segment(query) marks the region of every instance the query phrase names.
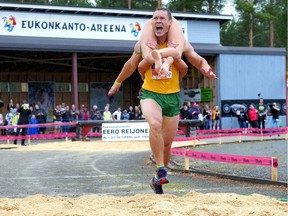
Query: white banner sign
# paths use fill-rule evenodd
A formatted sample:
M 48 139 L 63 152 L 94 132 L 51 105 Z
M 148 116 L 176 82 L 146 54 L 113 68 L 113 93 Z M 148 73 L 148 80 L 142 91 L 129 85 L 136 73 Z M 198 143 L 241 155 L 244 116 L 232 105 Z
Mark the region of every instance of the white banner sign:
M 96 16 L 91 15 L 61 14 L 28 12 L 6 11 L 2 10 L 0 13 L 2 20 L 0 27 L 0 35 L 13 36 L 43 37 L 66 38 L 91 39 L 123 40 L 138 40 L 141 34 L 144 24 L 148 19 L 143 18 L 131 17 L 126 18 L 122 17 Z M 187 39 L 187 21 L 180 21 L 186 37 Z
M 102 141 L 119 141 L 138 140 L 149 140 L 149 126 L 147 122 L 122 122 L 124 123 L 118 122 L 120 123 L 103 123 L 102 126 Z

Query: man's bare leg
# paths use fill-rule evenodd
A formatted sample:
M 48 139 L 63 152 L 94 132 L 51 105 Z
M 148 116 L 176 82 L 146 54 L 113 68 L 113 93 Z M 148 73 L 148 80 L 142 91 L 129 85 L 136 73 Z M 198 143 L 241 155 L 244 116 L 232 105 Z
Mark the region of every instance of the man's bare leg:
M 145 99 L 140 101 L 141 106 L 143 114 L 150 127 L 149 138 L 150 146 L 156 162 L 156 166 L 159 166 L 164 165 L 163 158 L 164 147 L 164 143 L 161 131 L 162 129 L 162 110 L 160 106 L 152 99 Z
M 165 167 L 167 167 L 169 163 L 171 154 L 171 149 L 172 143 L 176 134 L 178 127 L 178 123 L 179 119 L 178 115 L 173 117 L 168 117 L 164 116 L 163 118 L 162 129 L 162 134 L 164 142 L 164 148 L 163 159 Z
M 169 30 L 168 34 L 168 38 L 169 42 L 174 44 L 178 46 L 174 47 L 180 55 L 181 56 L 183 52 L 185 44 L 186 39 L 185 38 L 181 25 L 173 16 L 172 19 L 172 24 Z

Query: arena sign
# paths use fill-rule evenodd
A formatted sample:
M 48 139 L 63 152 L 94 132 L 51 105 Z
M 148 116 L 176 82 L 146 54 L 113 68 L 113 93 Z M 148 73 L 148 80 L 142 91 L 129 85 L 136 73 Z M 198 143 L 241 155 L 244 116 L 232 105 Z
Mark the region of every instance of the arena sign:
M 120 123 L 103 123 L 102 126 L 102 141 L 118 141 L 137 140 L 149 140 L 149 126 L 147 122 L 122 122 L 124 123 L 118 122 Z
M 88 39 L 126 40 L 133 40 L 137 41 L 141 35 L 144 24 L 149 19 L 133 17 L 122 17 L 83 15 L 60 14 L 32 12 L 26 13 L 28 12 L 6 11 L 0 11 L 0 15 L 2 18 L 2 25 L 0 21 L 0 35 L 13 36 L 42 37 L 67 38 Z M 187 38 L 187 21 L 181 21 L 182 28 Z

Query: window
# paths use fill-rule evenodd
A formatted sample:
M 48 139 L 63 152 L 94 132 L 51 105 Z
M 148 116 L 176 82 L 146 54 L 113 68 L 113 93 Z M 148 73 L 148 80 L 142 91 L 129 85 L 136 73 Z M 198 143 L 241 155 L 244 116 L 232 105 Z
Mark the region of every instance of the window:
M 10 83 L 9 88 L 10 92 L 28 92 L 28 88 L 27 83 Z
M 71 92 L 71 83 L 55 83 L 55 92 Z

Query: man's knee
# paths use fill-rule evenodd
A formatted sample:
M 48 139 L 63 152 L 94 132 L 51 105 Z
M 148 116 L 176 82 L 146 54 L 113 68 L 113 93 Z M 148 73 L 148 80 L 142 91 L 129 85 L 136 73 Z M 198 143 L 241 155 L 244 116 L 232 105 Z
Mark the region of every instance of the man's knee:
M 158 121 L 154 121 L 149 123 L 150 131 L 152 133 L 161 133 L 162 129 L 162 122 Z

